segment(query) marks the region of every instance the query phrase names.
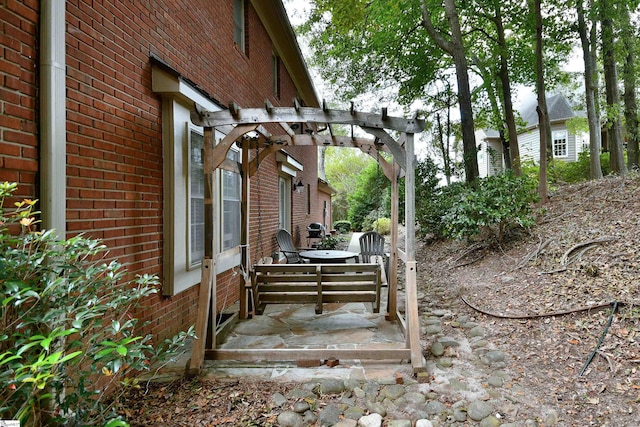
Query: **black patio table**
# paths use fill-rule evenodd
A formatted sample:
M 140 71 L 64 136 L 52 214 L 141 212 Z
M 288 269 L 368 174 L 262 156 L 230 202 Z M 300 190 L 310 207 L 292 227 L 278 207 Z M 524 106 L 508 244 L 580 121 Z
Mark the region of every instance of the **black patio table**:
M 345 263 L 349 259 L 354 258 L 357 263 L 359 254 L 354 252 L 338 250 L 311 250 L 309 251 L 303 251 L 299 253 L 300 257 L 308 260 L 312 263 Z

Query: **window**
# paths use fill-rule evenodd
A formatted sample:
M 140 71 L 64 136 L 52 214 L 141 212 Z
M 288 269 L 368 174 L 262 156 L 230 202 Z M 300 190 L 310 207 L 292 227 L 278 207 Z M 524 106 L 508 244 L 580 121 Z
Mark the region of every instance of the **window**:
M 204 256 L 204 222 L 205 217 L 204 212 L 205 183 L 203 157 L 203 135 L 195 130 L 191 129 L 189 133 L 190 138 L 189 163 L 189 206 L 190 210 L 189 215 L 190 222 L 189 227 L 189 266 L 193 267 L 200 264 Z
M 203 148 L 204 138 L 201 130 L 190 125 L 189 138 L 189 230 L 189 267 L 196 267 L 200 265 L 204 255 L 205 213 L 204 215 L 205 181 L 203 155 Z M 218 193 L 222 197 L 221 215 L 216 215 L 220 220 L 221 233 L 217 233 L 220 237 L 218 244 L 220 253 L 237 247 L 240 243 L 241 221 L 241 179 L 238 173 L 225 170 L 218 171 L 220 177 Z M 227 153 L 227 159 L 237 162 L 241 159 L 238 149 L 234 147 Z
M 291 217 L 291 177 L 287 176 L 279 176 L 279 228 L 283 228 L 290 231 Z
M 273 81 L 272 88 L 273 95 L 279 98 L 280 96 L 280 72 L 279 74 L 280 66 L 280 59 L 274 52 L 272 55 L 272 77 Z
M 201 279 L 200 267 L 206 243 L 204 237 L 204 194 L 205 186 L 203 156 L 203 129 L 192 124 L 189 115 L 195 103 L 210 111 L 219 111 L 221 107 L 205 96 L 176 73 L 167 72 L 166 68 L 153 66 L 152 71 L 153 91 L 162 96 L 162 128 L 164 171 L 164 198 L 163 295 L 175 295 L 199 283 Z M 215 243 L 219 254 L 216 263 L 216 275 L 240 265 L 241 261 L 239 248 L 240 228 L 241 178 L 239 174 L 218 169 L 216 173 L 216 210 L 213 214 Z M 214 139 L 220 141 L 230 129 L 216 127 Z M 232 149 L 227 155 L 233 160 L 239 159 L 239 152 Z
M 553 147 L 553 157 L 568 157 L 568 136 L 566 130 L 562 130 L 560 131 L 555 131 L 552 133 Z
M 242 52 L 245 52 L 245 0 L 234 0 L 233 9 L 234 39 L 234 43 L 239 47 Z
M 222 191 L 223 199 L 222 208 L 223 212 L 222 221 L 222 241 L 221 246 L 223 252 L 236 247 L 240 244 L 241 224 L 241 179 L 239 174 L 225 170 L 222 173 Z M 240 159 L 239 151 L 232 149 L 227 153 L 227 158 L 238 163 Z

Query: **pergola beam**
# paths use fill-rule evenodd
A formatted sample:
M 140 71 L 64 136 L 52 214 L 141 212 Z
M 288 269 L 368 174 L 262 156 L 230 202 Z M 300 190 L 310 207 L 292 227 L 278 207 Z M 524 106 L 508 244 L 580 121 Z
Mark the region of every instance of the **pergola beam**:
M 242 109 L 235 105 L 233 110 L 225 110 L 213 112 L 208 111 L 192 112 L 191 119 L 194 124 L 205 127 L 214 127 L 237 124 L 238 125 L 260 123 L 286 123 L 307 122 L 327 124 L 341 124 L 382 129 L 389 129 L 402 132 L 415 133 L 424 130 L 424 121 L 416 118 L 401 118 L 372 113 L 315 108 L 297 106 L 293 109 L 288 107 L 273 107 L 268 109 L 256 108 Z

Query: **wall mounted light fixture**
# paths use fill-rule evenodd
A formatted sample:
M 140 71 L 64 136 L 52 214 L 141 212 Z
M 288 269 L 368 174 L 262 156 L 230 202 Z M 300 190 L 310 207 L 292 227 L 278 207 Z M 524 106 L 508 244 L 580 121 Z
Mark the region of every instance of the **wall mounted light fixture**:
M 299 181 L 293 185 L 295 186 L 293 187 L 295 192 L 300 193 L 303 191 L 304 187 L 304 185 L 301 180 L 297 180 Z

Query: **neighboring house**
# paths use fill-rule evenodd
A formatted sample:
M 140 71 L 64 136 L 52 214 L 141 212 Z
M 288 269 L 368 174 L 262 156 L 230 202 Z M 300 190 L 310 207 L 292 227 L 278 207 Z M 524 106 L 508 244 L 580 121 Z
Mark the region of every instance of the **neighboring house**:
M 4 5 L 0 19 L 3 26 L 0 76 L 3 82 L 0 99 L 0 180 L 19 182 L 18 196 L 40 199 L 44 228 L 54 228 L 66 238 L 81 233 L 101 240 L 109 247 L 109 256 L 123 262 L 131 275 L 146 273 L 159 275 L 163 292 L 147 300 L 147 307 L 136 316 L 149 323 L 145 330 L 163 339 L 195 323 L 202 256 L 204 249 L 202 129 L 190 123 L 190 113 L 196 105 L 210 111 L 222 110 L 230 101 L 244 107 L 291 105 L 294 97 L 310 107 L 320 105 L 281 0 L 152 1 L 118 0 L 106 3 L 80 0 L 71 2 L 13 1 Z M 258 174 L 251 178 L 250 208 L 252 257 L 269 256 L 278 251 L 274 236 L 278 227 L 301 231 L 304 239 L 308 223 L 330 221 L 331 192 L 318 174 L 318 152 L 316 147 L 287 147 L 261 163 Z M 232 170 L 218 170 L 220 187 L 215 222 L 219 257 L 217 261 L 217 307 L 219 311 L 237 301 L 242 278 L 240 271 L 240 192 L 242 176 Z M 242 155 L 235 147 L 228 156 L 233 164 Z M 217 140 L 230 130 L 216 129 Z
M 565 97 L 561 93 L 547 97 L 547 105 L 552 133 L 553 158 L 570 162 L 577 161 L 579 153 L 588 149 L 588 134 L 583 133 L 579 134 L 570 133 L 567 127 L 567 120 L 581 116 L 573 110 Z M 540 151 L 539 147 L 540 133 L 536 108 L 538 99 L 534 96 L 525 102 L 518 112 L 526 126 L 517 134 L 521 161 L 532 160 L 538 164 Z M 499 133 L 495 130 L 478 130 L 476 134 L 476 139 L 479 145 L 478 154 L 478 163 L 481 177 L 494 175 L 504 170 L 504 153 Z

